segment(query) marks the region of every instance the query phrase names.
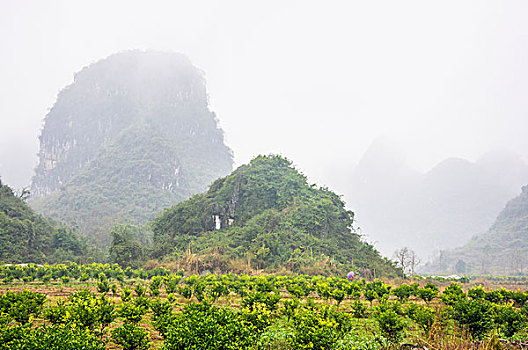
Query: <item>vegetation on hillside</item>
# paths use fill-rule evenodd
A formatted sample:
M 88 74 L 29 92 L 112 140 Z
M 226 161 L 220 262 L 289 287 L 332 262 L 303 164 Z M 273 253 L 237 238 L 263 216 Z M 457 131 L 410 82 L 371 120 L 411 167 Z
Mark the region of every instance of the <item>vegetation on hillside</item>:
M 279 156 L 257 156 L 248 164 L 240 167 L 230 175 L 215 181 L 206 193 L 199 194 L 164 211 L 153 223 L 153 256 L 157 258 L 188 260 L 193 258 L 200 270 L 225 271 L 238 271 L 246 267 L 260 269 L 285 269 L 298 272 L 330 274 L 352 268 L 361 269 L 373 274 L 396 274 L 396 270 L 390 262 L 382 258 L 372 246 L 361 241 L 361 237 L 352 228 L 354 214 L 347 209 L 339 196 L 327 189 L 308 184 L 306 177 L 297 171 L 289 160 Z
M 203 74 L 184 55 L 151 51 L 130 51 L 116 54 L 86 67 L 76 75 L 74 83 L 61 91 L 55 104 L 46 117 L 40 140 L 39 162 L 32 184 L 32 206 L 39 212 L 68 224 L 77 225 L 80 231 L 90 236 L 101 247 L 108 247 L 111 237 L 107 234 L 112 226 L 119 223 L 143 224 L 152 219 L 163 209 L 204 190 L 215 179 L 232 171 L 232 151 L 224 144 L 222 131 L 218 126 L 215 114 L 209 110 Z
M 461 274 L 491 274 L 514 275 L 528 275 L 528 186 L 524 186 L 520 195 L 508 202 L 504 209 L 499 214 L 495 222 L 486 233 L 474 236 L 467 244 L 454 250 L 442 252 L 440 258 L 425 268 L 430 272 L 442 271 L 454 272 Z
M 86 246 L 75 231 L 66 228 L 58 227 L 51 221 L 34 212 L 9 186 L 2 184 L 0 179 L 0 262 L 9 263 L 22 263 L 37 262 L 78 261 L 81 255 L 87 255 Z

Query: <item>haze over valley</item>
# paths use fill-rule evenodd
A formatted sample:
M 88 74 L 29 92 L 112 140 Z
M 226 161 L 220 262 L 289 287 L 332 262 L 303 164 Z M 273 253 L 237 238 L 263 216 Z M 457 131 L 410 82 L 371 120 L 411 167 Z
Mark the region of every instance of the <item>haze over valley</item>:
M 511 240 L 519 243 L 515 254 L 525 254 L 528 237 L 522 210 L 528 180 L 528 25 L 525 20 L 528 4 L 522 1 L 460 2 L 426 3 L 419 1 L 368 3 L 333 2 L 328 6 L 308 1 L 249 3 L 238 1 L 158 2 L 151 6 L 138 1 L 45 3 L 33 1 L 0 4 L 0 97 L 0 176 L 10 208 L 17 207 L 39 227 L 45 227 L 43 249 L 31 249 L 31 256 L 76 257 L 80 249 L 63 251 L 49 242 L 55 229 L 70 229 L 91 244 L 104 252 L 112 243 L 112 227 L 121 224 L 142 226 L 135 239 L 146 245 L 153 244 L 152 221 L 173 207 L 196 216 L 198 202 L 210 217 L 236 199 L 240 188 L 258 192 L 261 188 L 230 186 L 210 189 L 211 183 L 239 173 L 259 157 L 279 157 L 307 179 L 297 183 L 298 196 L 283 188 L 282 175 L 262 181 L 271 189 L 280 188 L 265 205 L 253 198 L 263 212 L 235 211 L 223 218 L 222 235 L 214 243 L 240 239 L 237 223 L 246 230 L 264 217 L 275 218 L 277 225 L 265 232 L 312 243 L 327 257 L 337 253 L 343 265 L 354 259 L 342 251 L 349 248 L 362 253 L 355 263 L 368 270 L 366 255 L 389 272 L 376 250 L 391 260 L 395 250 L 407 247 L 418 254 L 425 272 L 444 273 L 467 272 L 525 274 L 524 268 L 504 262 L 499 266 L 482 262 L 491 256 L 498 257 Z M 307 221 L 344 213 L 352 219 L 350 246 L 335 241 L 343 232 L 321 224 L 319 237 L 313 228 L 301 227 L 293 213 L 302 213 Z M 273 252 L 281 258 L 260 257 L 260 264 L 296 266 L 289 259 L 308 259 L 301 248 L 295 253 Z M 212 223 L 196 222 L 186 224 L 201 246 L 207 246 Z M 238 248 L 222 246 L 216 256 L 233 261 L 243 258 Z M 36 214 L 15 201 L 16 196 L 26 199 Z M 260 237 L 263 249 L 277 242 Z M 57 222 L 42 222 L 37 213 Z M 204 201 L 185 201 L 203 195 Z M 307 190 L 312 184 L 323 192 Z M 250 246 L 256 257 L 260 247 Z M 286 226 L 293 225 L 297 231 L 290 233 Z M 174 255 L 186 252 L 179 246 Z M 494 234 L 504 238 L 500 245 Z M 182 246 L 188 237 L 177 240 Z

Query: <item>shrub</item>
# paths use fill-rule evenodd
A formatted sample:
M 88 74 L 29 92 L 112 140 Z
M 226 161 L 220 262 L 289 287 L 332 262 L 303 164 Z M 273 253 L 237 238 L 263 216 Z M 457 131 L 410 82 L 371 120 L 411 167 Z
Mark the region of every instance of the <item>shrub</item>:
M 134 323 L 125 323 L 120 327 L 111 330 L 112 339 L 115 343 L 121 345 L 124 350 L 146 350 L 150 348 L 149 336 L 149 332 Z
M 213 306 L 208 302 L 187 304 L 182 312 L 178 314 L 166 325 L 165 334 L 165 341 L 162 348 L 166 350 L 201 349 L 252 349 L 257 337 L 259 333 L 254 331 L 252 326 L 236 313 L 227 309 Z
M 150 306 L 153 313 L 152 319 L 155 321 L 159 318 L 163 316 L 171 315 L 172 311 L 172 307 L 170 303 L 170 302 L 167 301 L 163 302 L 158 299 L 150 301 Z
M 379 301 L 388 299 L 390 292 L 391 286 L 390 286 L 379 280 L 374 280 L 374 281 L 366 284 L 364 294 L 365 298 L 372 303 L 373 299 L 378 299 Z
M 166 293 L 169 294 L 177 292 L 177 286 L 181 279 L 181 276 L 177 275 L 170 275 L 165 278 L 164 282 Z
M 253 306 L 258 303 L 265 304 L 269 310 L 276 310 L 281 297 L 279 293 L 256 292 L 249 292 L 244 299 L 243 297 L 241 304 L 244 307 L 252 310 Z
M 405 284 L 402 284 L 396 288 L 392 289 L 393 294 L 403 303 L 403 302 L 407 301 L 412 294 L 413 290 L 412 289 L 409 285 Z
M 144 297 L 146 294 L 146 289 L 141 283 L 137 283 L 135 287 L 134 286 L 134 291 L 135 291 L 138 297 Z
M 123 289 L 121 295 L 121 300 L 124 302 L 130 301 L 132 297 L 132 290 L 130 288 L 126 287 L 124 288 Z
M 367 306 L 363 305 L 363 303 L 358 299 L 354 301 L 354 302 L 352 305 L 352 315 L 357 318 L 363 318 L 365 317 L 365 313 L 367 309 Z
M 190 300 L 192 296 L 193 290 L 191 285 L 187 285 L 183 286 L 179 286 L 178 289 L 178 293 L 184 297 L 185 299 Z
M 265 304 L 255 303 L 251 309 L 247 308 L 242 309 L 242 315 L 243 319 L 253 326 L 253 329 L 260 333 L 264 331 L 268 327 L 271 325 L 272 319 L 272 314 Z
M 105 294 L 109 292 L 110 290 L 110 286 L 108 281 L 106 278 L 102 278 L 98 283 L 97 285 L 97 289 L 99 293 Z M 102 274 L 103 276 L 105 275 L 103 274 Z
M 46 299 L 44 294 L 37 292 L 32 292 L 25 290 L 22 292 L 16 292 L 7 291 L 4 295 L 0 295 L 0 314 L 3 313 L 7 314 L 16 321 L 21 324 L 25 324 L 29 322 L 31 317 L 38 316 Z
M 108 300 L 102 297 L 97 297 L 95 294 L 88 290 L 83 290 L 74 294 L 69 298 L 70 304 L 68 307 L 68 311 L 67 322 L 74 324 L 78 327 L 85 328 L 92 330 L 99 327 L 101 331 L 111 323 L 115 318 L 114 305 L 109 303 Z
M 146 312 L 146 310 L 143 306 L 134 304 L 129 302 L 125 302 L 117 306 L 117 312 L 118 316 L 122 318 L 126 323 L 134 323 L 136 324 L 140 322 L 143 316 Z
M 466 299 L 466 295 L 462 288 L 460 284 L 456 283 L 452 283 L 447 287 L 445 288 L 441 296 L 441 299 L 444 304 L 449 305 L 451 306 L 456 304 L 461 301 L 465 301 Z
M 389 308 L 383 311 L 378 309 L 374 314 L 374 316 L 378 324 L 378 326 L 383 335 L 393 343 L 397 343 L 402 339 L 403 335 L 403 331 L 405 326 L 405 322 L 403 321 L 402 317 L 397 314 L 393 309 Z
M 424 288 L 418 288 L 417 293 L 418 297 L 428 303 L 434 298 L 438 296 L 439 291 L 437 286 L 432 283 L 429 283 L 424 286 Z
M 68 315 L 67 308 L 62 300 L 58 300 L 56 305 L 49 305 L 44 309 L 43 316 L 45 320 L 49 321 L 52 325 L 63 324 L 68 321 Z
M 207 293 L 208 297 L 214 302 L 215 301 L 219 298 L 230 293 L 227 287 L 224 283 L 220 282 L 215 282 L 208 288 Z
M 343 313 L 338 313 L 329 308 L 313 309 L 308 309 L 304 308 L 299 310 L 292 319 L 293 323 L 293 329 L 292 333 L 289 337 L 289 344 L 294 349 L 310 348 L 317 349 L 332 349 L 336 347 L 337 342 L 346 332 L 350 330 L 350 323 L 347 315 Z
M 517 332 L 524 328 L 527 324 L 526 319 L 521 312 L 516 310 L 512 306 L 508 305 L 504 306 L 498 308 L 497 323 L 499 326 L 502 333 L 508 337 L 513 336 Z
M 283 308 L 281 309 L 281 313 L 286 316 L 288 321 L 289 321 L 292 316 L 294 315 L 300 304 L 298 299 L 293 299 L 291 300 L 285 300 L 283 303 Z
M 410 303 L 407 308 L 406 312 L 408 317 L 418 324 L 425 332 L 429 332 L 434 322 L 435 318 L 435 314 L 434 310 L 424 306 L 413 303 Z
M 461 299 L 452 306 L 452 315 L 454 319 L 467 328 L 468 332 L 475 338 L 480 339 L 489 331 L 494 328 L 495 310 L 492 304 L 486 300 L 480 299 L 473 300 Z
M 86 330 L 77 328 L 73 328 L 62 326 L 55 326 L 49 327 L 43 326 L 35 328 L 15 326 L 0 328 L 0 340 L 1 348 L 7 350 L 29 349 L 62 350 L 80 349 L 87 350 L 106 350 L 105 342 L 100 339 Z

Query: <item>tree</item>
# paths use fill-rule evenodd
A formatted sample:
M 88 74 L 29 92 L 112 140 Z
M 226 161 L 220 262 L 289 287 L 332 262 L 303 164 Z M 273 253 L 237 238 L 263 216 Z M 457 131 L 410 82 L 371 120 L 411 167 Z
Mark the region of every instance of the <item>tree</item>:
M 402 275 L 405 279 L 405 273 L 410 263 L 410 258 L 411 252 L 408 247 L 404 247 L 394 252 L 394 257 L 398 266 L 401 268 Z
M 148 236 L 144 229 L 140 227 L 131 225 L 118 225 L 113 227 L 110 233 L 112 241 L 109 251 L 110 259 L 114 262 L 122 266 L 138 266 L 146 255 L 146 247 L 148 243 Z
M 413 250 L 409 250 L 409 265 L 411 274 L 411 278 L 415 278 L 414 277 L 415 268 L 421 263 L 421 259 Z
M 459 259 L 456 264 L 455 267 L 456 274 L 457 273 L 462 274 L 466 273 L 466 269 L 467 269 L 465 261 L 461 259 Z

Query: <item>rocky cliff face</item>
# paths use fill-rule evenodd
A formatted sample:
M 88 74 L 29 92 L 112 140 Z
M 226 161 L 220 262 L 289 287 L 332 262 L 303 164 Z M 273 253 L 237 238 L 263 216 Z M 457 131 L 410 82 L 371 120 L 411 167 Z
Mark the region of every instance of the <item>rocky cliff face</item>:
M 83 69 L 75 75 L 74 82 L 59 93 L 56 103 L 46 117 L 40 140 L 39 161 L 32 184 L 33 206 L 42 212 L 70 223 L 75 223 L 85 232 L 98 236 L 98 241 L 105 241 L 104 229 L 119 221 L 145 222 L 162 209 L 205 189 L 213 180 L 230 172 L 232 168 L 232 151 L 223 143 L 223 132 L 219 129 L 215 114 L 209 110 L 203 73 L 193 66 L 185 56 L 175 53 L 130 51 L 113 55 Z

